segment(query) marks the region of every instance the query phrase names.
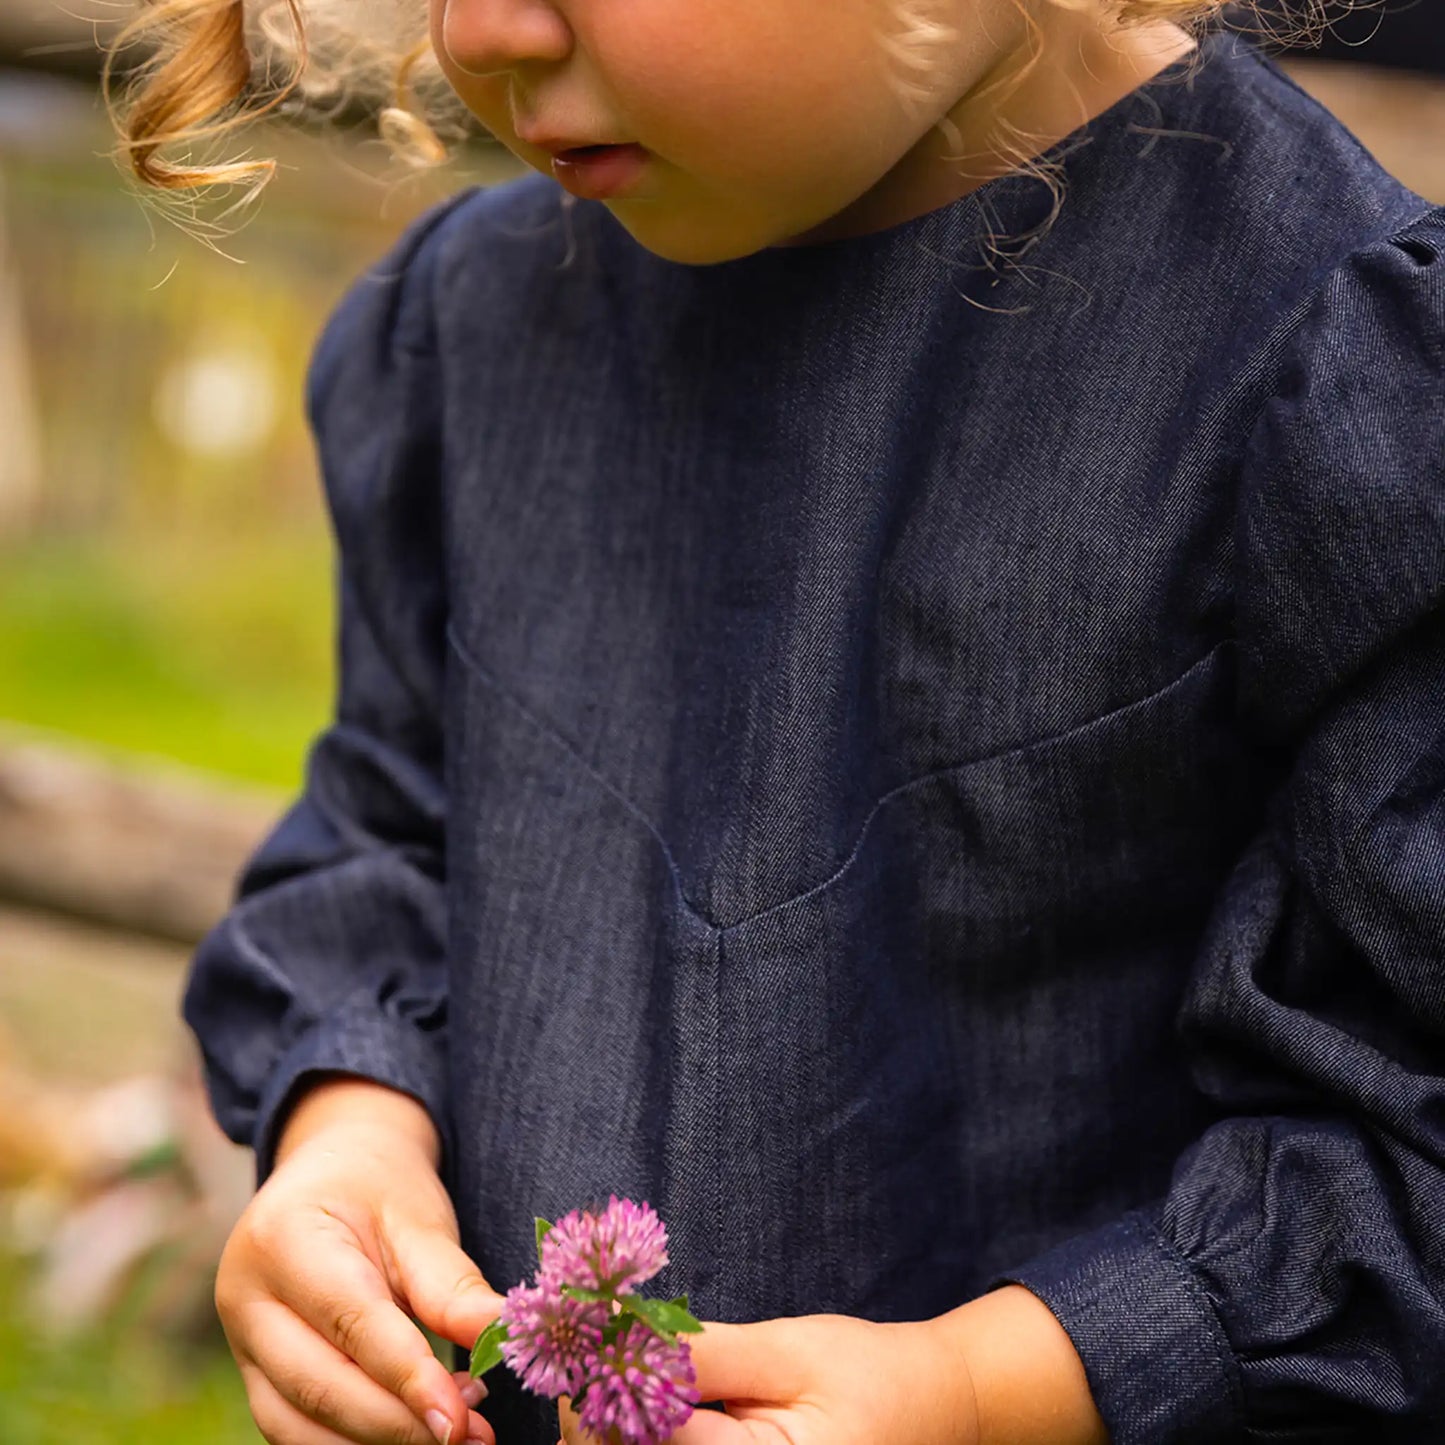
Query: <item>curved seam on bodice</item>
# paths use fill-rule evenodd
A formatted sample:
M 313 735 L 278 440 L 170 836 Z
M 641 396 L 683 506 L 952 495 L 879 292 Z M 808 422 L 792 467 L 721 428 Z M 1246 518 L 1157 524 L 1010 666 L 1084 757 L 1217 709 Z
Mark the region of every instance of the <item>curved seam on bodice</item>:
M 534 713 L 493 675 L 472 653 L 451 624 L 447 624 L 447 640 L 459 659 L 473 674 L 575 761 L 582 772 L 625 808 L 654 837 L 666 861 L 678 896 L 689 913 L 707 930 L 723 935 L 803 902 L 833 885 L 853 864 L 865 842 L 874 817 L 885 804 L 910 790 L 963 770 L 1003 760 L 1011 756 L 1059 743 L 1150 703 L 1182 684 L 1235 639 L 1226 636 L 1177 676 L 1149 694 L 1073 726 L 1063 731 L 976 758 L 950 764 L 900 782 L 876 799 L 860 827 L 854 843 L 846 858 L 828 877 L 805 890 L 729 924 L 719 924 L 702 912 L 687 896 L 673 852 L 658 827 L 640 807 L 588 762 L 552 723 Z

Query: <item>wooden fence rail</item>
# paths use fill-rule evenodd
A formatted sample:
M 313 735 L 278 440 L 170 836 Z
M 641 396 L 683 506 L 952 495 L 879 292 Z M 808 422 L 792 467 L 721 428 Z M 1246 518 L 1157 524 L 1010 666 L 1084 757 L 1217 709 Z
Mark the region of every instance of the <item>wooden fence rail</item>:
M 184 943 L 195 942 L 227 908 L 243 860 L 282 811 L 285 799 L 167 770 L 119 768 L 77 748 L 27 732 L 0 728 L 0 899 Z

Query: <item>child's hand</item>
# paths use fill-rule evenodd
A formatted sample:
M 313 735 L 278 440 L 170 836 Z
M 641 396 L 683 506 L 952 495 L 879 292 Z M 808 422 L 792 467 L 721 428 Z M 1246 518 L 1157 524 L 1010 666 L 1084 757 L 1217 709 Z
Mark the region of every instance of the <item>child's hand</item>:
M 743 1325 L 706 1323 L 701 1333 L 687 1335 L 702 1400 L 725 1400 L 727 1415 L 699 1410 L 671 1437 L 679 1445 L 875 1445 L 896 1440 L 911 1445 L 978 1445 L 981 1439 L 1042 1445 L 1109 1445 L 1110 1434 L 1091 1394 L 1085 1367 L 1065 1329 L 1048 1305 L 1022 1285 L 1005 1283 L 929 1321 L 882 1325 L 839 1315 L 814 1315 Z M 559 1411 L 567 1445 L 585 1442 L 564 1397 Z
M 502 1302 L 460 1248 L 454 1211 L 435 1167 L 435 1157 L 409 1121 L 389 1112 L 384 1101 L 365 1118 L 332 1114 L 290 1147 L 235 1226 L 222 1254 L 216 1281 L 216 1307 L 245 1382 L 250 1409 L 262 1434 L 273 1445 L 435 1445 L 436 1440 L 496 1442 L 492 1426 L 466 1408 L 481 1399 L 481 1389 L 464 1390 L 467 1375 L 448 1372 L 408 1313 L 442 1337 L 468 1347 L 500 1310 Z
M 727 1415 L 700 1409 L 670 1438 L 674 1445 L 874 1445 L 891 1440 L 914 1445 L 976 1445 L 979 1431 L 972 1381 L 963 1358 L 933 1321 L 881 1324 L 847 1316 L 819 1314 L 740 1325 L 706 1322 L 701 1333 L 687 1335 L 702 1400 L 726 1400 Z M 568 1445 L 597 1445 L 581 1429 L 565 1395 L 558 1402 L 563 1441 Z M 607 1445 L 619 1445 L 615 1432 Z

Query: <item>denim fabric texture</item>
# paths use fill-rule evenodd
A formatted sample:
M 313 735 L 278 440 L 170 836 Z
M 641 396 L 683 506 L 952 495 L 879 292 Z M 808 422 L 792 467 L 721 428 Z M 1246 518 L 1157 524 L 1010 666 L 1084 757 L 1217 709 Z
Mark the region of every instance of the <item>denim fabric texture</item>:
M 569 204 L 545 176 L 462 193 L 423 217 L 338 305 L 312 357 L 307 400 L 338 545 L 340 684 L 334 720 L 310 750 L 305 790 L 247 867 L 233 908 L 197 950 L 185 998 L 219 1120 L 268 1177 L 286 1104 L 316 1070 L 351 1071 L 414 1094 L 437 1120 L 465 1247 L 503 1291 L 534 1268 L 533 1220 L 618 1193 L 653 1203 L 673 1240 L 658 1292 L 687 1292 L 701 1318 L 740 1321 L 826 1310 L 891 1321 L 931 1317 L 1010 1280 L 1038 1293 L 1072 1336 L 1115 1445 L 1445 1441 L 1445 213 L 1401 186 L 1245 39 L 1224 33 L 1052 149 L 1068 185 L 1058 220 L 1015 264 L 983 261 L 982 235 L 1025 236 L 1051 208 L 1040 184 L 1011 177 L 885 232 L 694 268 L 639 247 L 600 203 Z M 556 1412 L 498 1373 L 486 1409 L 503 1445 L 553 1445 Z

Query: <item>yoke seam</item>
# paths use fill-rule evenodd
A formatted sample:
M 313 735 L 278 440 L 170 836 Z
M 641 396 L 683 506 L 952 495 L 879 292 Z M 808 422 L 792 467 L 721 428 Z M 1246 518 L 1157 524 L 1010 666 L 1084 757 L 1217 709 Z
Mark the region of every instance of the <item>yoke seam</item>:
M 1187 678 L 1210 662 L 1223 648 L 1237 644 L 1233 636 L 1224 637 L 1172 679 L 1150 693 L 1069 728 L 997 752 L 955 762 L 905 780 L 879 796 L 868 810 L 846 859 L 826 878 L 801 892 L 729 924 L 715 923 L 687 897 L 674 855 L 660 829 L 638 805 L 587 761 L 551 722 L 537 715 L 496 678 L 467 648 L 451 623 L 447 624 L 447 639 L 459 659 L 467 668 L 567 754 L 585 774 L 640 822 L 655 839 L 666 861 L 678 896 L 691 915 L 708 930 L 723 935 L 803 902 L 831 886 L 851 867 L 866 839 L 874 817 L 886 803 L 911 790 L 969 768 L 997 762 L 1042 747 L 1056 745 L 1150 703 L 1182 684 Z

